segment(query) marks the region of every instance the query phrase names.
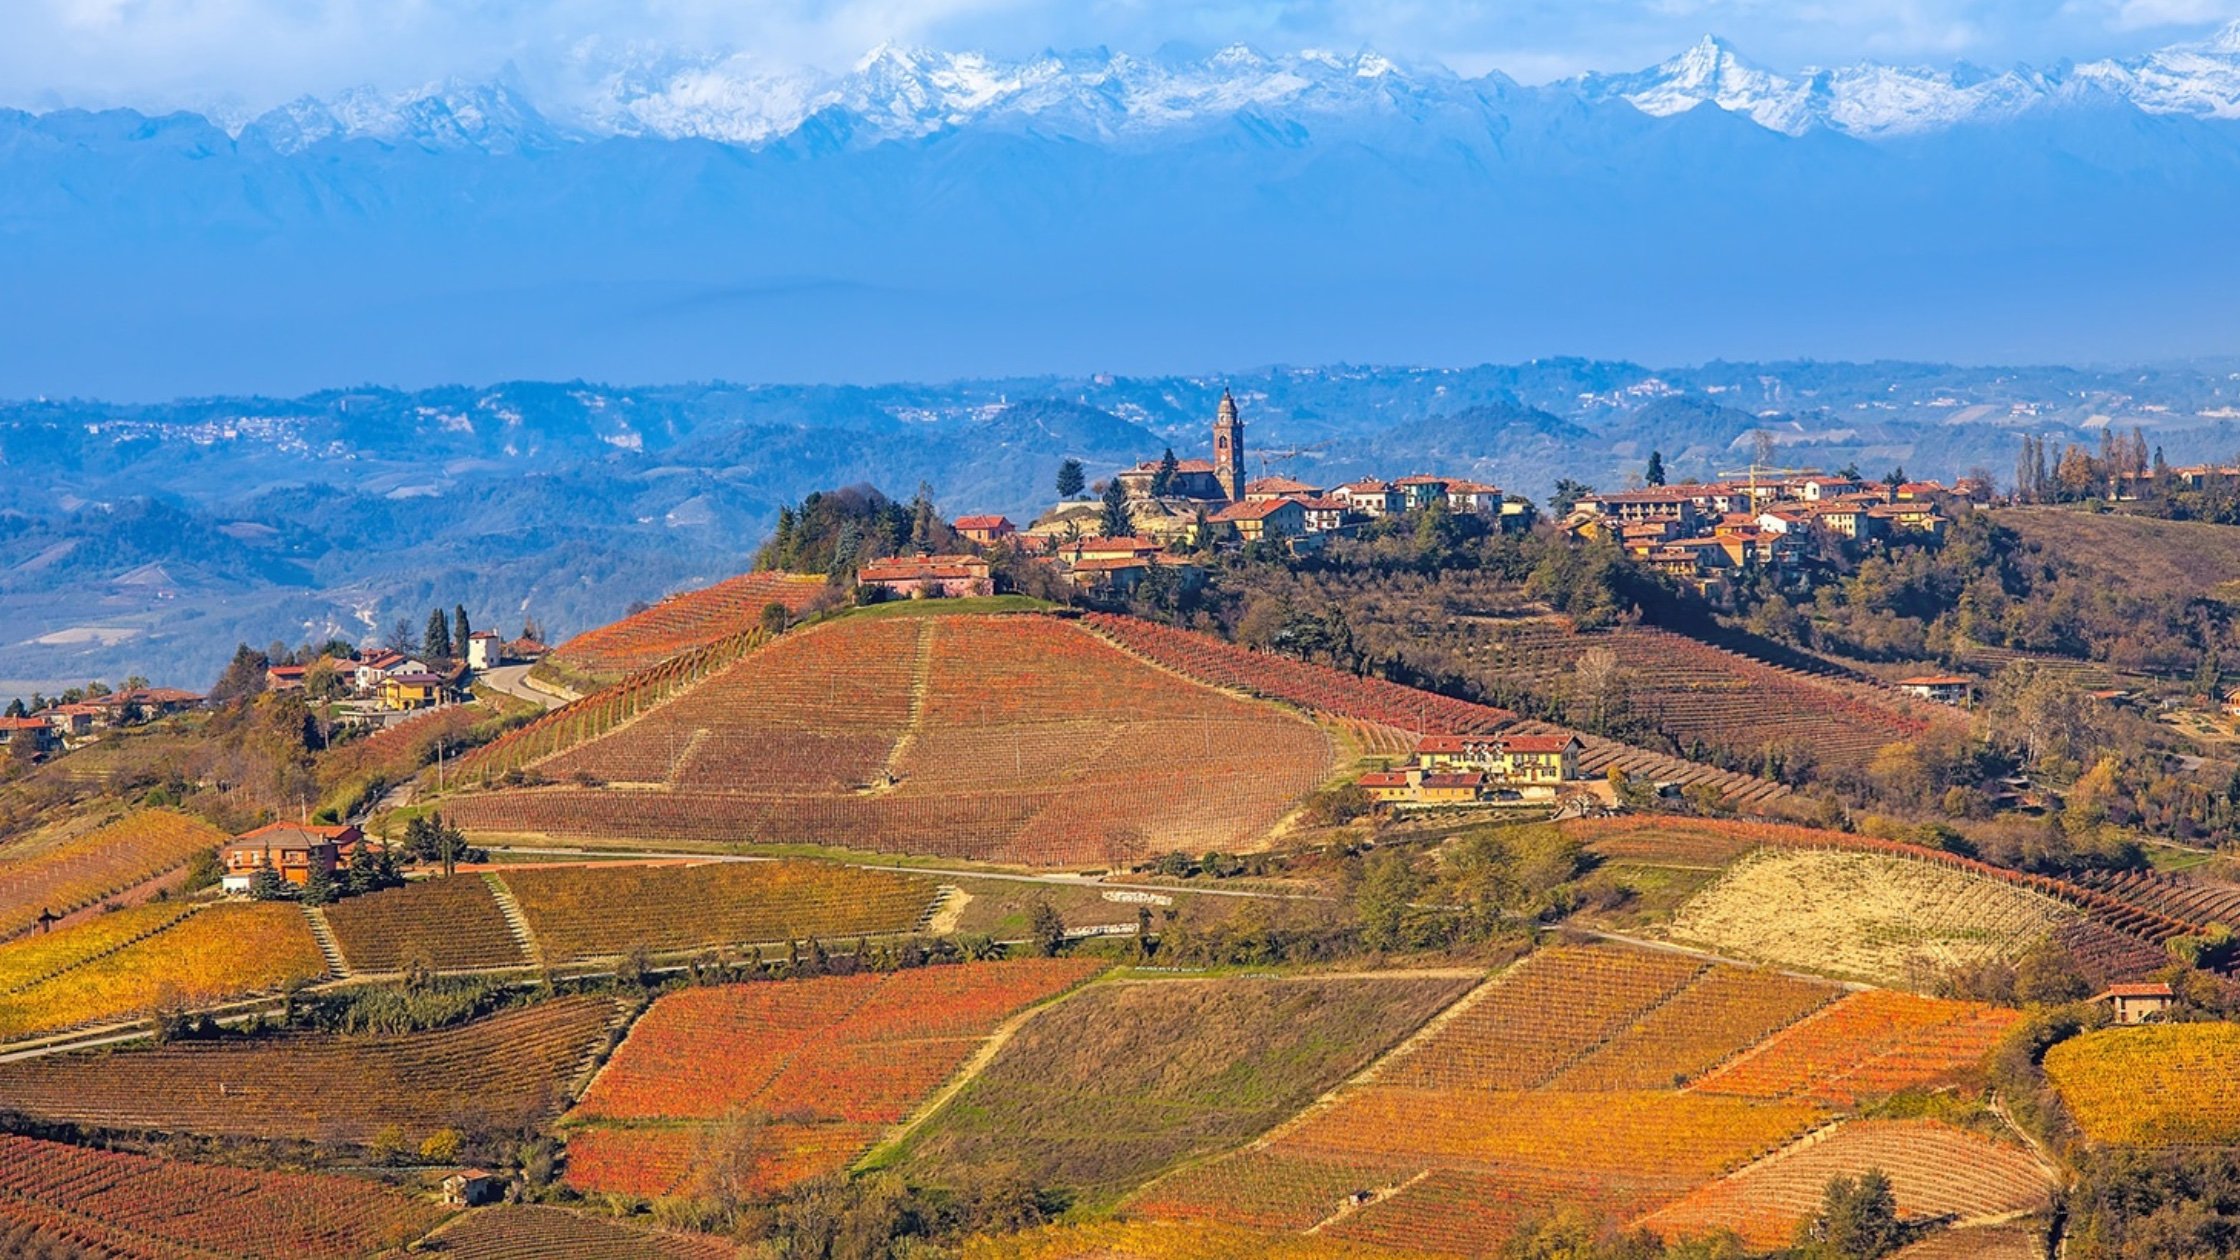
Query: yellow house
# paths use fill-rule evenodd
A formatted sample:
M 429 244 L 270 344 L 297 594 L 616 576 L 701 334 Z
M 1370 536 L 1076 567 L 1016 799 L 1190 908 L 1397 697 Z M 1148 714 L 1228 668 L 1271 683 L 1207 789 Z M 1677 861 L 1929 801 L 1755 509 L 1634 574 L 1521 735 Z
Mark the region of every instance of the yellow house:
M 1578 779 L 1578 756 L 1583 744 L 1576 736 L 1559 734 L 1541 735 L 1517 734 L 1501 739 L 1501 763 L 1496 771 L 1497 776 L 1513 783 L 1536 784 L 1555 784 Z
M 1395 803 L 1413 801 L 1415 792 L 1407 773 L 1402 771 L 1373 771 L 1360 776 L 1358 783 L 1372 800 L 1382 803 Z
M 404 673 L 384 678 L 380 685 L 380 702 L 383 708 L 400 711 L 432 707 L 439 702 L 443 679 L 433 673 Z

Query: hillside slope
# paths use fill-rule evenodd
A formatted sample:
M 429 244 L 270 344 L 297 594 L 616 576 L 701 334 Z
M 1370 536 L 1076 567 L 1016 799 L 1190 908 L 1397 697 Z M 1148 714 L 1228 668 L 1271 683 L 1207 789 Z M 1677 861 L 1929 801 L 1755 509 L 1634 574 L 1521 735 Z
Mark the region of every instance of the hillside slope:
M 1271 706 L 1240 700 L 1144 664 L 1064 619 L 901 609 L 902 614 L 856 615 L 784 636 L 607 734 L 561 750 L 530 767 L 551 786 L 476 792 L 445 808 L 471 831 L 731 842 L 810 843 L 1044 865 L 1123 864 L 1154 852 L 1249 848 L 1260 841 L 1336 765 L 1334 742 L 1314 725 Z

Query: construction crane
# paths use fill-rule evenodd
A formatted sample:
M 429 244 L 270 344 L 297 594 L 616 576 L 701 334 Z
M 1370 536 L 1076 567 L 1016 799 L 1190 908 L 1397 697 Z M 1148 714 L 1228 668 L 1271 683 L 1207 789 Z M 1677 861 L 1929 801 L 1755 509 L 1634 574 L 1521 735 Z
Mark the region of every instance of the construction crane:
M 1746 469 L 1718 470 L 1713 474 L 1717 477 L 1730 480 L 1739 477 L 1748 477 L 1751 507 L 1754 512 L 1759 504 L 1758 484 L 1761 477 L 1791 477 L 1817 474 L 1819 469 L 1779 467 L 1753 461 Z
M 1263 478 L 1270 475 L 1270 465 L 1276 463 L 1285 463 L 1309 455 L 1319 453 L 1325 450 L 1328 444 L 1324 442 L 1302 447 L 1294 447 L 1271 451 L 1264 450 L 1259 452 Z

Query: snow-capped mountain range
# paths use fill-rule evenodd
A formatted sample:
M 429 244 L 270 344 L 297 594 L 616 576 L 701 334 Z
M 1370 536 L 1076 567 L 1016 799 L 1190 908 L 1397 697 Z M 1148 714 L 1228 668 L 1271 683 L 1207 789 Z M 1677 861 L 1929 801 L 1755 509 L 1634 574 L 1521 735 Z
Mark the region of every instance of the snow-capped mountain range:
M 1434 66 L 1404 66 L 1375 52 L 1265 55 L 1240 44 L 1199 59 L 1095 50 L 1006 61 L 975 53 L 881 46 L 843 74 L 764 67 L 746 56 L 694 57 L 638 52 L 570 67 L 568 88 L 534 93 L 513 77 L 483 83 L 453 82 L 393 93 L 362 88 L 323 99 L 306 97 L 228 128 L 287 154 L 336 138 L 367 138 L 386 143 L 515 153 L 612 135 L 764 146 L 821 123 L 860 144 L 978 125 L 1008 126 L 1078 139 L 1118 142 L 1254 112 L 1306 119 L 1374 115 L 1403 119 L 1443 110 L 1489 111 L 1526 99 L 1622 101 L 1650 115 L 1667 116 L 1708 104 L 1792 136 L 1821 129 L 1863 138 L 1896 137 L 2009 118 L 2064 105 L 2126 104 L 2148 113 L 2240 120 L 2240 22 L 2209 38 L 2127 58 L 2010 69 L 1905 67 L 1866 62 L 1786 74 L 1755 65 L 1715 36 L 1652 68 L 1526 87 L 1498 73 L 1466 79 Z

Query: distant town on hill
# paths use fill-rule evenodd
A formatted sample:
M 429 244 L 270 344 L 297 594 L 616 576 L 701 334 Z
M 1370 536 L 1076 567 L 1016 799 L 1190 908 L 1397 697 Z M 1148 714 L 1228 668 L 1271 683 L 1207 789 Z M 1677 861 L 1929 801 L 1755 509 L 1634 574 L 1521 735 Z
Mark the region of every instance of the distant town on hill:
M 1770 445 L 1783 465 L 1954 480 L 1978 470 L 2009 487 L 2025 436 L 2098 449 L 2103 432 L 2134 435 L 2173 463 L 2230 459 L 2240 448 L 2240 374 L 2230 364 L 2113 369 L 1961 367 L 1918 363 L 1713 363 L 1687 369 L 1571 359 L 1453 369 L 1393 367 L 1266 368 L 1220 375 L 997 379 L 866 387 L 703 384 L 623 388 L 572 381 L 416 390 L 338 389 L 297 398 L 227 397 L 144 405 L 38 399 L 0 406 L 0 467 L 0 695 L 130 675 L 201 688 L 242 641 L 373 639 L 397 617 L 458 599 L 563 636 L 614 619 L 634 604 L 744 571 L 785 505 L 814 489 L 868 483 L 904 499 L 923 486 L 944 509 L 1034 516 L 1050 506 L 1055 469 L 1077 458 L 1096 482 L 1172 448 L 1183 459 L 1207 457 L 1207 426 L 1224 389 L 1232 390 L 1253 435 L 1245 472 L 1332 485 L 1363 476 L 1432 471 L 1482 482 L 1544 506 L 1559 480 L 1615 491 L 1640 481 L 1655 450 L 1669 480 L 1714 480 Z

